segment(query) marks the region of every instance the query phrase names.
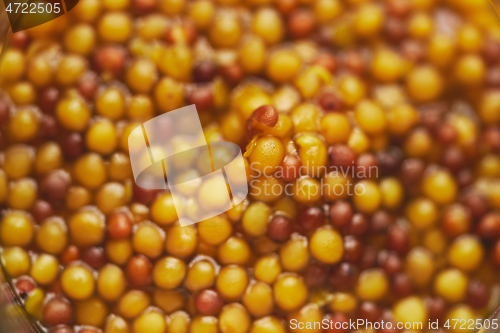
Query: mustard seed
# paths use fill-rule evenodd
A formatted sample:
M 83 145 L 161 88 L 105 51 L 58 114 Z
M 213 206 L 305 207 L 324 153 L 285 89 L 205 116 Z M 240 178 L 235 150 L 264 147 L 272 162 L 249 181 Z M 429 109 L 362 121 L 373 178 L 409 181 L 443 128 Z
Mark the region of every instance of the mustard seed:
M 272 218 L 267 227 L 267 236 L 272 240 L 278 242 L 285 242 L 289 237 L 292 232 L 292 224 L 289 218 L 282 215 L 277 215 Z
M 393 277 L 392 284 L 392 290 L 395 295 L 399 298 L 405 298 L 409 296 L 413 293 L 414 289 L 411 280 L 408 275 L 404 273 L 400 273 Z
M 430 298 L 426 300 L 426 305 L 430 320 L 439 320 L 443 318 L 446 313 L 447 307 L 445 300 L 439 297 L 434 297 L 436 298 Z
M 290 35 L 294 38 L 304 38 L 310 34 L 314 29 L 316 24 L 314 15 L 310 11 L 303 9 L 298 9 L 290 14 L 287 25 L 288 31 Z
M 346 290 L 352 287 L 356 282 L 359 274 L 359 270 L 354 264 L 348 263 L 342 263 L 335 268 L 331 276 L 331 282 L 334 287 L 342 290 Z
M 30 293 L 32 291 L 36 288 L 36 284 L 34 282 L 31 278 L 23 277 L 21 277 L 16 281 L 15 286 L 16 290 L 18 294 L 22 299 L 26 299 L 27 297 Z
M 96 51 L 94 57 L 94 63 L 98 72 L 106 72 L 111 74 L 115 76 L 120 76 L 123 72 L 127 55 L 126 51 L 123 47 L 115 45 L 109 45 L 101 48 Z
M 321 226 L 324 222 L 325 217 L 324 216 L 323 209 L 315 206 L 310 206 L 302 209 L 298 216 L 298 222 L 302 229 L 307 233 L 316 229 Z
M 352 217 L 348 224 L 346 225 L 345 230 L 346 234 L 358 237 L 362 237 L 368 230 L 369 224 L 368 226 L 369 221 L 368 221 L 367 217 L 360 213 L 355 213 Z
M 304 272 L 304 281 L 308 287 L 312 288 L 319 287 L 325 284 L 327 280 L 328 276 L 328 271 L 327 267 L 318 263 L 314 263 L 307 266 Z
M 81 255 L 81 259 L 91 267 L 95 269 L 99 269 L 100 268 L 106 264 L 107 260 L 104 249 L 101 247 L 91 247 L 82 251 Z
M 349 172 L 355 165 L 356 155 L 353 150 L 346 145 L 342 144 L 336 144 L 329 147 L 328 151 L 329 163 L 330 166 L 338 168 L 345 172 Z
M 44 113 L 52 115 L 54 112 L 57 103 L 60 97 L 60 93 L 58 89 L 54 87 L 50 87 L 41 92 L 38 98 L 37 104 L 40 108 L 42 111 Z
M 53 214 L 53 209 L 50 203 L 46 201 L 42 200 L 37 200 L 34 205 L 31 211 L 31 213 L 33 217 L 37 223 L 41 223 L 44 220 L 49 217 Z
M 50 325 L 67 324 L 71 324 L 73 320 L 74 311 L 72 306 L 70 302 L 66 299 L 61 297 L 57 297 L 50 300 L 45 306 L 43 312 L 43 320 L 46 324 Z
M 122 212 L 116 212 L 109 215 L 107 224 L 108 228 L 108 234 L 110 238 L 123 238 L 128 237 L 131 233 L 132 229 L 132 225 L 131 221 L 129 217 L 126 213 Z
M 327 112 L 338 111 L 342 110 L 342 103 L 338 96 L 332 93 L 325 93 L 319 100 L 319 104 L 322 109 Z
M 340 228 L 346 226 L 351 220 L 353 216 L 353 208 L 348 202 L 344 201 L 338 201 L 331 205 L 329 212 L 331 221 L 335 227 Z
M 467 291 L 467 303 L 472 307 L 476 309 L 480 309 L 486 306 L 490 300 L 491 292 L 485 284 L 478 280 L 471 280 L 469 284 Z
M 144 287 L 150 285 L 151 281 L 151 274 L 153 267 L 152 263 L 146 256 L 142 255 L 137 255 L 132 257 L 128 263 L 126 269 L 127 278 L 130 283 L 134 286 L 139 287 Z
M 394 225 L 389 229 L 387 237 L 387 244 L 388 248 L 393 250 L 400 254 L 404 254 L 408 251 L 410 247 L 410 243 L 409 234 L 407 229 L 399 225 Z
M 207 61 L 203 61 L 194 66 L 193 71 L 193 77 L 196 82 L 205 83 L 205 82 L 209 82 L 213 80 L 217 74 L 218 71 L 216 65 L 212 62 Z
M 224 304 L 224 301 L 220 295 L 216 291 L 208 289 L 201 292 L 196 298 L 196 308 L 201 314 L 206 315 L 215 315 L 219 314 Z
M 195 104 L 198 108 L 203 109 L 212 108 L 214 101 L 214 97 L 212 87 L 208 86 L 198 86 L 188 95 L 187 100 L 188 104 Z
M 84 144 L 83 139 L 81 134 L 76 132 L 75 132 L 68 134 L 65 138 L 61 140 L 61 147 L 65 155 L 70 158 L 75 158 L 82 154 L 84 150 Z

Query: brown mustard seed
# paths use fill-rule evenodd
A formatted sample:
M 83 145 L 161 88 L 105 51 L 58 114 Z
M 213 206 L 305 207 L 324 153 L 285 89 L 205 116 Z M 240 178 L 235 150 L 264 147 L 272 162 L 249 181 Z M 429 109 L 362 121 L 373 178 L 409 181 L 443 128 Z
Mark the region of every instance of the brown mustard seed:
M 351 219 L 347 225 L 345 227 L 345 233 L 346 235 L 350 235 L 358 237 L 363 237 L 361 236 L 365 235 L 368 230 L 369 226 L 369 222 L 367 217 L 360 213 L 356 213 L 354 214 L 353 214 Z
M 458 173 L 456 177 L 457 181 L 457 183 L 460 188 L 461 189 L 469 187 L 473 182 L 474 180 L 474 176 L 471 170 L 469 169 L 463 169 L 458 172 Z
M 402 269 L 403 264 L 400 258 L 397 253 L 393 252 L 386 251 L 383 251 L 379 253 L 379 255 L 378 262 L 379 260 L 379 266 L 382 267 L 388 276 L 394 276 L 399 273 Z
M 338 96 L 336 94 L 330 93 L 326 93 L 321 96 L 321 97 L 318 102 L 321 108 L 326 112 L 338 111 L 342 110 L 342 103 Z
M 488 200 L 483 195 L 476 191 L 471 190 L 464 197 L 462 201 L 465 207 L 467 207 L 473 219 L 479 219 L 485 215 L 488 211 L 490 207 Z
M 358 261 L 362 255 L 363 249 L 362 243 L 355 237 L 353 236 L 347 236 L 345 237 L 344 238 L 344 259 L 349 262 L 354 263 Z
M 411 1 L 407 0 L 392 0 L 387 3 L 387 11 L 389 15 L 394 16 L 400 18 L 402 18 L 409 14 L 412 9 L 412 6 Z
M 370 231 L 375 233 L 378 234 L 386 234 L 386 233 L 388 229 L 394 222 L 394 217 L 390 214 L 384 210 L 380 210 L 376 212 L 371 216 L 369 226 L 370 224 Z
M 484 216 L 478 223 L 476 231 L 478 235 L 482 239 L 486 241 L 493 241 L 497 240 L 500 236 L 500 217 L 496 214 L 492 213 Z
M 469 210 L 464 206 L 460 204 L 454 204 L 454 205 L 447 207 L 444 212 L 442 218 L 442 225 L 443 229 L 448 236 L 453 238 L 466 233 L 470 230 L 471 224 L 471 218 Z
M 284 158 L 281 164 L 282 170 L 282 179 L 287 182 L 292 182 L 300 176 L 300 167 L 302 164 L 299 157 L 297 155 L 291 154 L 287 154 Z
M 145 189 L 141 187 L 139 187 L 134 181 L 133 188 L 133 197 L 134 201 L 141 203 L 145 205 L 149 205 L 154 200 L 156 196 L 159 192 L 158 190 L 150 189 Z
M 123 238 L 127 237 L 131 234 L 132 228 L 132 224 L 130 219 L 126 213 L 122 212 L 116 212 L 109 215 L 107 224 L 108 228 L 108 234 L 110 238 Z
M 463 149 L 457 146 L 451 146 L 445 150 L 442 156 L 442 165 L 449 169 L 452 172 L 456 172 L 462 169 L 465 165 L 466 161 L 466 157 Z
M 60 280 L 56 280 L 48 286 L 47 291 L 50 293 L 52 293 L 57 296 L 64 296 L 64 292 L 62 288 L 62 286 Z
M 368 301 L 366 301 L 361 303 L 357 312 L 357 317 L 373 323 L 378 321 L 378 320 L 382 313 L 379 307 L 376 303 Z
M 213 90 L 211 86 L 198 86 L 192 91 L 190 93 L 187 98 L 187 104 L 195 104 L 197 108 L 202 109 L 208 109 L 212 107 L 214 102 Z
M 325 218 L 324 213 L 322 208 L 314 206 L 310 206 L 302 209 L 298 216 L 298 222 L 300 226 L 305 233 L 311 232 L 319 227 L 324 224 L 324 220 Z
M 279 117 L 277 110 L 273 106 L 269 105 L 264 105 L 259 107 L 253 112 L 251 117 L 247 122 L 247 137 L 250 139 L 261 130 L 261 126 L 269 127 L 273 127 L 277 124 Z
M 222 67 L 220 71 L 221 74 L 223 78 L 229 85 L 234 86 L 241 82 L 242 79 L 244 75 L 244 73 L 241 67 L 236 63 L 232 63 L 234 64 L 227 65 Z
M 62 254 L 61 257 L 61 261 L 64 265 L 68 265 L 69 263 L 74 262 L 80 259 L 80 250 L 74 245 L 69 245 Z
M 408 229 L 400 225 L 396 224 L 391 227 L 388 232 L 387 239 L 387 248 L 397 252 L 398 254 L 403 255 L 409 251 L 410 247 L 410 239 Z
M 329 147 L 328 151 L 329 163 L 330 166 L 335 167 L 341 171 L 346 172 L 353 169 L 350 169 L 355 167 L 356 155 L 353 150 L 346 145 L 342 144 L 336 144 Z
M 94 59 L 94 63 L 96 70 L 100 73 L 109 73 L 115 76 L 119 76 L 122 74 L 125 67 L 127 53 L 126 49 L 121 46 L 115 45 L 108 45 L 100 48 L 95 52 Z
M 279 116 L 278 112 L 277 111 L 273 106 L 269 105 L 263 105 L 256 109 L 253 113 L 251 117 L 252 120 L 260 124 L 262 124 L 268 127 L 273 127 L 277 124 Z
M 488 303 L 490 299 L 491 292 L 487 286 L 482 282 L 478 280 L 471 280 L 469 284 L 467 291 L 467 304 L 476 309 L 480 309 L 485 307 Z
M 414 289 L 410 278 L 407 274 L 403 273 L 400 273 L 393 277 L 391 287 L 393 294 L 399 298 L 405 298 L 409 296 L 413 293 Z
M 207 289 L 200 292 L 196 298 L 195 302 L 197 311 L 204 315 L 215 315 L 219 314 L 224 304 L 224 300 L 222 298 L 215 290 Z
M 292 232 L 292 224 L 289 218 L 282 215 L 277 215 L 272 218 L 267 227 L 267 236 L 272 240 L 278 242 L 284 242 L 288 239 Z
M 64 137 L 60 142 L 62 150 L 66 157 L 73 158 L 77 157 L 83 153 L 84 149 L 84 144 L 83 139 L 81 133 L 73 132 Z
M 298 0 L 276 0 L 276 5 L 278 10 L 281 14 L 286 15 L 290 14 L 298 5 Z
M 311 11 L 304 9 L 300 9 L 293 11 L 290 15 L 288 19 L 287 25 L 287 29 L 292 38 L 297 38 L 295 39 L 303 38 L 307 37 L 314 29 L 316 24 L 316 20 L 314 15 Z
M 348 202 L 344 201 L 337 201 L 331 205 L 329 212 L 332 223 L 335 227 L 340 228 L 346 226 L 351 220 L 353 215 L 353 211 L 352 207 Z
M 437 131 L 437 137 L 440 142 L 445 145 L 449 145 L 454 143 L 456 140 L 458 135 L 456 129 L 452 126 L 448 124 L 444 124 L 440 126 L 439 127 Z
M 359 268 L 362 270 L 373 268 L 377 266 L 378 252 L 373 247 L 369 246 L 365 246 L 361 257 L 359 263 Z
M 359 270 L 356 265 L 349 263 L 345 262 L 340 264 L 340 265 L 336 267 L 331 275 L 331 282 L 334 288 L 337 288 L 341 290 L 346 290 L 352 287 L 356 282 L 359 275 Z
M 9 119 L 10 115 L 10 107 L 7 102 L 3 99 L 0 99 L 0 125 L 3 125 L 7 123 Z
M 401 168 L 400 177 L 402 182 L 407 186 L 413 186 L 419 184 L 424 172 L 425 168 L 425 164 L 422 160 L 418 159 L 407 159 L 402 163 Z
M 53 114 L 57 103 L 60 97 L 60 93 L 58 89 L 54 87 L 49 87 L 41 92 L 38 97 L 37 104 L 40 108 L 43 113 L 49 114 Z
M 93 268 L 98 269 L 105 265 L 107 261 L 105 252 L 103 248 L 101 247 L 91 247 L 82 251 L 81 257 L 83 261 Z
M 71 179 L 68 173 L 64 171 L 60 170 L 56 170 L 47 175 L 44 179 L 41 184 L 41 190 L 49 202 L 54 202 L 59 201 L 65 199 L 68 190 L 71 183 Z
M 304 274 L 304 281 L 308 287 L 312 288 L 319 287 L 325 284 L 328 276 L 328 272 L 327 268 L 323 265 L 317 263 L 313 263 L 308 265 L 304 271 L 303 276 Z
M 33 206 L 32 211 L 31 209 L 31 214 L 35 221 L 35 222 L 40 223 L 46 219 L 47 218 L 53 215 L 53 209 L 50 203 L 46 201 L 42 200 L 37 200 Z
M 20 31 L 13 34 L 12 37 L 11 43 L 11 47 L 16 48 L 21 50 L 25 50 L 28 46 L 30 43 L 31 39 L 29 35 L 26 31 Z
M 132 1 L 132 5 L 134 12 L 138 15 L 143 15 L 148 14 L 154 11 L 155 10 L 157 1 L 155 0 L 134 0 Z
M 195 81 L 200 83 L 204 83 L 212 81 L 218 73 L 218 70 L 216 64 L 212 62 L 208 61 L 201 61 L 201 62 L 194 66 L 192 75 Z
M 406 24 L 404 20 L 399 18 L 389 17 L 388 19 L 387 17 L 384 27 L 384 31 L 385 35 L 390 42 L 395 43 L 399 43 L 405 38 L 406 34 Z
M 126 273 L 128 281 L 134 286 L 139 287 L 143 287 L 148 286 L 151 282 L 151 274 L 153 266 L 151 262 L 148 258 L 143 255 L 136 255 L 130 259 L 127 265 L 126 269 Z
M 45 139 L 52 139 L 56 138 L 59 133 L 59 127 L 57 122 L 55 118 L 51 116 L 45 114 L 42 116 L 41 123 L 41 136 Z
M 79 82 L 77 86 L 78 91 L 82 97 L 83 97 L 88 100 L 92 100 L 94 98 L 97 91 L 99 85 L 98 78 L 96 74 L 92 72 L 83 75 Z
M 22 299 L 26 299 L 30 292 L 36 288 L 36 285 L 32 279 L 27 277 L 21 277 L 16 281 L 15 286 L 16 290 L 18 294 Z
M 378 164 L 377 160 L 373 154 L 369 153 L 363 153 L 359 155 L 356 161 L 356 176 L 361 179 L 366 178 L 378 178 Z
M 446 313 L 447 307 L 446 303 L 443 298 L 438 297 L 434 297 L 436 298 L 428 298 L 426 301 L 426 305 L 429 317 L 429 319 L 433 320 L 437 320 L 443 318 Z
M 494 40 L 488 39 L 490 40 L 485 41 L 483 44 L 482 54 L 485 61 L 489 64 L 496 64 L 500 59 L 500 43 Z
M 489 126 L 484 132 L 483 137 L 483 141 L 488 149 L 492 152 L 500 152 L 500 129 L 496 126 Z
M 334 34 L 334 30 L 333 27 L 329 26 L 320 26 L 319 28 L 318 26 L 318 31 L 311 37 L 319 46 L 330 47 Z M 324 63 L 322 66 L 326 68 L 327 63 Z M 316 64 L 320 66 L 320 63 Z
M 44 307 L 42 317 L 44 322 L 49 325 L 71 324 L 73 320 L 73 308 L 70 302 L 66 298 L 60 297 L 55 297 L 48 302 Z

